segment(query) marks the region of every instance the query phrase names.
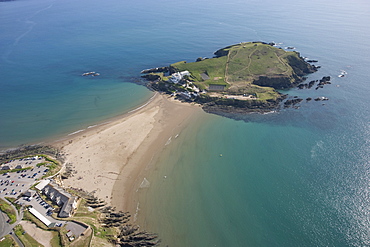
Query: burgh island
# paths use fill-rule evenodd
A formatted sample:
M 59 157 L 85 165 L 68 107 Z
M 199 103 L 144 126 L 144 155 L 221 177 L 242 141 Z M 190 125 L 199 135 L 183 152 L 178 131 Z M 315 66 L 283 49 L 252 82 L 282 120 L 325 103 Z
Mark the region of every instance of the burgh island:
M 195 102 L 201 104 L 204 110 L 208 112 L 264 112 L 277 109 L 285 96 L 276 90 L 291 88 L 304 81 L 307 74 L 317 71 L 318 67 L 305 61 L 298 52 L 275 47 L 275 43 L 253 42 L 247 42 L 225 47 L 216 51 L 213 58 L 197 58 L 195 62 L 180 61 L 165 67 L 149 69 L 141 72 L 145 78 L 149 81 L 148 86 L 154 90 L 170 94 L 181 100 Z

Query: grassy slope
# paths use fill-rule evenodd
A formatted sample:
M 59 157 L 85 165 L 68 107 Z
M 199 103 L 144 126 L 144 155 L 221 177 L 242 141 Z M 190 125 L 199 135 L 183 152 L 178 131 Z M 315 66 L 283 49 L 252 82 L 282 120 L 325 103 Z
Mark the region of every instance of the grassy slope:
M 10 235 L 6 235 L 2 241 L 0 241 L 0 247 L 9 247 L 18 246 L 11 236 Z
M 108 241 L 109 236 L 117 235 L 116 234 L 115 229 L 102 227 L 99 223 L 99 212 L 97 211 L 90 212 L 88 209 L 84 199 L 81 200 L 83 201 L 79 204 L 78 208 L 75 213 L 73 218 L 76 220 L 84 223 L 90 225 L 93 230 L 94 234 L 94 237 L 92 243 L 93 246 L 107 246 L 107 245 L 111 246 L 111 245 Z
M 41 229 L 48 231 L 51 231 L 53 235 L 53 239 L 51 240 L 51 244 L 53 247 L 57 247 L 61 246 L 60 241 L 61 243 L 59 233 L 56 229 L 51 229 L 46 226 L 38 219 L 34 216 L 27 210 L 25 210 L 23 219 L 26 220 L 30 221 L 36 224 L 36 226 L 40 228 Z
M 24 245 L 27 246 L 33 247 L 34 245 L 35 247 L 44 246 L 39 243 L 27 233 L 23 234 L 24 230 L 22 226 L 21 225 L 17 225 L 14 229 L 14 231 L 15 233 Z
M 16 213 L 12 207 L 5 201 L 2 199 L 0 199 L 0 210 L 4 212 L 10 219 L 10 222 L 8 223 L 13 224 L 16 220 Z
M 195 82 L 200 88 L 207 88 L 211 84 L 219 84 L 226 85 L 229 92 L 257 94 L 259 99 L 263 100 L 277 97 L 277 93 L 272 88 L 266 87 L 259 87 L 253 84 L 253 80 L 258 79 L 259 76 L 285 76 L 290 77 L 294 73 L 286 58 L 289 56 L 294 56 L 298 57 L 298 54 L 294 52 L 288 52 L 271 46 L 266 44 L 248 42 L 250 43 L 243 43 L 228 47 L 223 49 L 229 53 L 225 56 L 209 59 L 197 62 L 187 63 L 183 61 L 170 65 L 179 71 L 189 70 Z M 203 81 L 201 77 L 201 73 L 207 73 L 211 79 Z

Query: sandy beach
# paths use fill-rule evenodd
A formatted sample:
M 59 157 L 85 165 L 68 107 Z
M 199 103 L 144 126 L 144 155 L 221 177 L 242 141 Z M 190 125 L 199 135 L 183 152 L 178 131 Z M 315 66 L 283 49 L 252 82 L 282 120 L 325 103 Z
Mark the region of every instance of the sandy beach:
M 65 187 L 80 188 L 89 192 L 94 192 L 97 197 L 102 199 L 119 210 L 126 210 L 134 213 L 136 206 L 133 200 L 135 193 L 143 180 L 142 173 L 147 170 L 169 140 L 176 137 L 186 125 L 202 111 L 200 107 L 175 101 L 157 92 L 147 103 L 124 115 L 109 122 L 70 136 L 54 144 L 62 149 L 66 156 L 66 162 L 72 166 L 74 175 L 63 181 Z

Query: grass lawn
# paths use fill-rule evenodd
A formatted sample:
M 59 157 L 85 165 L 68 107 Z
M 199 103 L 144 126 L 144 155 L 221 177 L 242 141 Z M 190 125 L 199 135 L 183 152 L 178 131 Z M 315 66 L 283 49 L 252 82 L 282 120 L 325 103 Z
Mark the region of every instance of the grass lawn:
M 294 72 L 289 62 L 289 58 L 293 57 L 300 59 L 298 54 L 295 52 L 282 50 L 267 44 L 247 42 L 249 43 L 242 43 L 224 48 L 222 56 L 195 62 L 186 63 L 185 60 L 171 65 L 172 68 L 178 71 L 183 71 L 188 70 L 191 74 L 191 78 L 200 89 L 208 89 L 209 85 L 213 84 L 226 86 L 225 91 L 232 93 L 249 93 L 253 95 L 257 95 L 258 100 L 276 99 L 279 95 L 273 88 L 265 86 L 261 87 L 252 83 L 261 76 L 273 77 L 293 78 Z M 202 80 L 202 73 L 207 74 L 210 79 Z
M 16 212 L 14 210 L 5 200 L 1 199 L 0 200 L 0 210 L 5 213 L 9 217 L 10 221 L 9 223 L 12 224 L 15 222 L 16 222 Z
M 10 235 L 6 235 L 2 241 L 0 241 L 0 247 L 9 247 L 18 246 L 15 241 Z
M 24 229 L 19 225 L 17 225 L 14 229 L 15 234 L 16 234 L 23 244 L 28 247 L 36 247 L 43 246 L 34 239 L 27 233 L 23 234 L 24 233 Z

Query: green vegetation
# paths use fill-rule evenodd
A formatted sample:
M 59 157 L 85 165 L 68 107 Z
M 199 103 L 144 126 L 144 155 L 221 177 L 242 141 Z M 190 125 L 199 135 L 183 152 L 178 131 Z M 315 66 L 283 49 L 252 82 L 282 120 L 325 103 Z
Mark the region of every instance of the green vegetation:
M 21 205 L 15 203 L 15 202 L 17 199 L 18 198 L 9 197 L 5 197 L 6 201 L 7 200 L 14 205 L 17 210 L 19 211 L 21 207 Z
M 75 213 L 73 218 L 88 225 L 93 229 L 94 235 L 96 237 L 100 239 L 99 242 L 104 241 L 104 242 L 111 238 L 112 236 L 116 235 L 116 230 L 113 228 L 106 227 L 102 227 L 100 223 L 99 222 L 99 217 L 101 213 L 98 211 L 89 211 L 87 206 L 86 203 L 85 199 L 81 199 L 81 201 Z
M 38 219 L 34 216 L 27 210 L 25 210 L 23 219 L 26 220 L 30 221 L 36 224 L 37 227 L 43 230 L 52 232 L 53 236 L 53 237 L 50 244 L 54 247 L 64 246 L 61 243 L 61 237 L 59 232 L 57 229 L 49 228 Z
M 28 246 L 32 247 L 34 246 L 36 247 L 43 246 L 39 243 L 27 233 L 25 233 L 25 232 L 21 225 L 17 225 L 14 229 L 15 234 L 16 234 L 23 244 L 28 247 Z
M 181 96 L 203 104 L 209 104 L 220 102 L 224 105 L 237 106 L 244 108 L 252 107 L 256 110 L 256 104 L 264 105 L 266 109 L 270 107 L 275 107 L 282 96 L 276 89 L 289 88 L 301 82 L 306 74 L 314 72 L 317 68 L 304 61 L 296 51 L 287 51 L 262 42 L 247 42 L 226 47 L 215 52 L 216 57 L 208 59 L 199 58 L 194 62 L 181 61 L 170 65 L 169 70 L 171 75 L 165 76 L 161 73 L 151 73 L 149 77 L 143 76 L 150 80 L 155 79 L 150 85 L 153 89 L 169 93 L 178 92 L 187 92 L 189 95 Z M 184 75 L 178 83 L 172 83 L 171 78 L 173 73 L 189 71 L 191 75 Z M 253 103 L 241 103 L 236 101 L 256 101 Z M 194 92 L 200 92 L 200 95 L 191 95 Z
M 171 65 L 171 71 L 189 71 L 196 85 L 203 85 L 204 88 L 208 88 L 210 84 L 224 85 L 233 92 L 237 92 L 241 89 L 249 88 L 250 93 L 261 91 L 256 88 L 256 83 L 261 77 L 274 78 L 285 78 L 286 85 L 281 85 L 281 80 L 273 80 L 263 88 L 270 91 L 267 95 L 276 97 L 276 93 L 272 93 L 269 87 L 275 88 L 286 87 L 295 82 L 295 78 L 303 74 L 295 69 L 291 61 L 302 61 L 298 53 L 291 51 L 285 51 L 264 43 L 243 43 L 227 47 L 215 53 L 221 56 L 210 59 L 206 59 L 201 61 L 189 63 L 183 61 Z M 209 79 L 202 78 L 202 74 L 208 75 Z M 311 65 L 306 64 L 307 67 Z
M 19 148 L 12 150 L 10 150 L 0 156 L 0 163 L 4 163 L 14 159 L 16 159 L 35 156 L 36 155 L 40 156 L 41 154 L 44 155 L 48 155 L 52 157 L 56 157 L 59 160 L 63 160 L 63 157 L 60 155 L 59 150 L 53 147 L 49 146 L 36 145 L 33 145 L 29 146 L 23 146 Z
M 192 75 L 191 79 L 194 79 L 197 85 L 202 85 L 206 88 L 211 84 L 221 84 L 226 86 L 228 84 L 225 80 L 225 69 L 227 61 L 227 57 L 218 57 L 220 58 L 207 59 L 202 61 L 191 63 L 187 63 L 184 61 L 176 63 L 171 65 L 171 68 L 176 71 L 183 71 L 188 70 Z M 201 75 L 203 73 L 207 74 L 211 79 L 204 81 Z
M 11 224 L 15 223 L 17 219 L 16 217 L 16 213 L 12 207 L 4 200 L 0 198 L 0 210 L 6 214 L 9 217 L 10 221 L 9 223 Z
M 6 235 L 2 241 L 0 241 L 0 247 L 9 247 L 18 246 L 15 241 L 10 235 Z
M 32 222 L 36 224 L 36 226 L 44 230 L 48 230 L 49 228 L 33 215 L 27 210 L 25 210 L 24 213 L 23 220 L 27 220 Z
M 32 167 L 25 167 L 27 168 L 17 169 L 5 170 L 1 170 L 0 173 L 1 174 L 12 172 L 16 172 L 26 170 L 32 169 Z
M 59 232 L 57 231 L 52 231 L 53 236 L 51 240 L 50 241 L 51 246 L 56 247 L 64 246 L 61 243 L 61 237 Z
M 48 171 L 42 178 L 48 177 L 58 172 L 61 166 L 60 166 L 58 162 L 50 158 L 47 158 L 47 162 L 38 163 L 36 166 L 38 167 L 43 166 L 44 166 L 48 167 Z M 29 167 L 20 169 L 5 170 L 1 170 L 0 173 L 1 174 L 12 172 L 16 172 L 25 170 L 29 170 L 33 168 L 34 167 Z

